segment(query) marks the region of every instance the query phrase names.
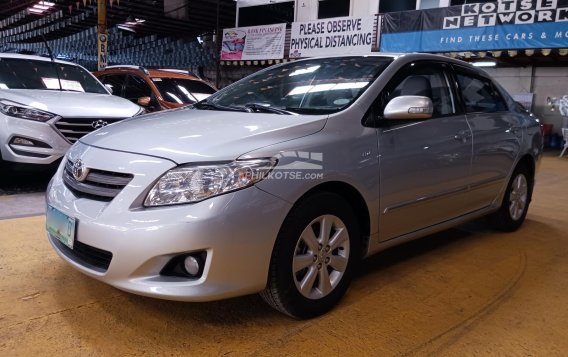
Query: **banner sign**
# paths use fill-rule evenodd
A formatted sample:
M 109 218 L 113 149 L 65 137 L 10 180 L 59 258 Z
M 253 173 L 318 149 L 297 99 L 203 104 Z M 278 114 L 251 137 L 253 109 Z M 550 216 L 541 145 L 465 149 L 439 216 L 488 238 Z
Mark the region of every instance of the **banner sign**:
M 469 51 L 538 48 L 551 48 L 568 47 L 568 0 L 498 0 L 495 2 L 479 3 L 425 10 L 388 13 L 384 15 L 380 51 L 391 52 L 436 52 Z
M 221 53 L 221 60 L 254 60 L 277 59 L 282 59 L 284 55 L 286 24 L 282 24 L 224 29 L 223 33 Z
M 290 43 L 290 58 L 334 55 L 367 54 L 371 52 L 373 41 L 374 16 L 360 18 L 346 17 L 324 19 L 315 21 L 303 22 L 293 22 Z

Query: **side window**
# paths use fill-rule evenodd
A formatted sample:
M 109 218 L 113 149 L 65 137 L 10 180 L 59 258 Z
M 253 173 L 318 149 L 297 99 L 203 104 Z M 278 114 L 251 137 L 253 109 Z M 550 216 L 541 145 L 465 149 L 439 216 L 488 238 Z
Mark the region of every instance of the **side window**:
M 461 72 L 457 72 L 456 76 L 459 87 L 463 97 L 466 113 L 478 112 L 489 113 L 504 111 L 508 109 L 505 101 L 501 95 L 489 79 L 484 78 Z
M 113 95 L 122 96 L 122 91 L 124 83 L 125 83 L 126 77 L 125 75 L 107 75 L 97 78 L 105 85 L 107 85 L 111 87 L 113 92 Z
M 455 114 L 456 110 L 455 98 L 451 89 L 448 75 L 442 64 L 434 63 L 421 63 L 416 64 L 414 63 L 407 66 L 400 71 L 387 86 L 386 92 L 381 94 L 383 98 L 383 107 L 392 99 L 399 96 L 405 96 L 409 95 L 429 97 L 432 101 L 433 105 L 433 117 L 437 117 Z
M 129 75 L 125 89 L 124 97 L 136 103 L 138 98 L 148 96 L 146 97 L 151 97 L 152 91 L 150 87 L 143 78 L 137 76 Z

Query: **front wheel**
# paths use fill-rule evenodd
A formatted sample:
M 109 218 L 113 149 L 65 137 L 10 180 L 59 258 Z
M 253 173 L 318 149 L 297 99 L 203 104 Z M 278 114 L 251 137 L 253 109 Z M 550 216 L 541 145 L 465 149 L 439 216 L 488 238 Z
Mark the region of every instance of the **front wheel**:
M 505 193 L 502 204 L 499 210 L 489 216 L 489 222 L 494 228 L 501 231 L 510 232 L 517 230 L 521 226 L 525 219 L 532 196 L 532 178 L 525 166 L 518 166 L 515 170 L 510 180 Z
M 346 291 L 352 278 L 354 266 L 359 257 L 359 226 L 349 204 L 340 196 L 330 193 L 318 193 L 309 197 L 293 208 L 284 222 L 277 239 L 272 256 L 267 287 L 261 294 L 264 300 L 275 309 L 295 318 L 308 318 L 320 315 L 328 311 L 339 301 Z

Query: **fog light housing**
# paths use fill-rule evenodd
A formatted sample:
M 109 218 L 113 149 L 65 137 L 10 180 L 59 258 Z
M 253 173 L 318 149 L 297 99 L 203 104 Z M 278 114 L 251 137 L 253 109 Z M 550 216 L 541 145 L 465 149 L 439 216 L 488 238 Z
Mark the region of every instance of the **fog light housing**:
M 189 275 L 194 276 L 198 274 L 201 269 L 201 265 L 198 259 L 198 258 L 195 257 L 191 255 L 188 255 L 184 260 L 184 268 Z
M 184 254 L 176 256 L 169 261 L 160 272 L 160 275 L 181 277 L 185 278 L 194 279 L 200 278 L 202 276 L 207 255 L 205 251 L 197 252 Z
M 11 145 L 26 146 L 30 147 L 47 148 L 52 148 L 50 145 L 44 142 L 37 140 L 29 138 L 16 136 L 10 140 L 9 144 Z
M 23 138 L 17 137 L 13 139 L 13 144 L 18 145 L 30 146 L 34 146 L 34 143 L 30 140 Z

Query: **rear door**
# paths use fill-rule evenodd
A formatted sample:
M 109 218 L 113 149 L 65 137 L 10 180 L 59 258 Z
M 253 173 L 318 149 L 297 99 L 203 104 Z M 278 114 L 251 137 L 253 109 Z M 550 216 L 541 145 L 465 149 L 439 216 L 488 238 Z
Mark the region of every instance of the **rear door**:
M 399 71 L 382 92 L 378 101 L 380 114 L 389 100 L 400 95 L 418 95 L 430 97 L 433 101 L 434 113 L 431 119 L 413 122 L 397 121 L 394 125 L 384 126 L 379 129 L 380 178 L 380 240 L 387 240 L 437 224 L 467 213 L 472 209 L 465 200 L 470 178 L 470 166 L 472 155 L 471 132 L 465 116 L 458 104 L 449 64 L 427 61 L 421 61 L 408 65 Z
M 521 122 L 522 118 L 513 111 L 509 110 L 507 102 L 491 79 L 464 67 L 455 66 L 456 79 L 463 101 L 467 120 L 472 130 L 473 140 L 472 181 L 468 200 L 478 209 L 488 206 L 499 196 L 500 190 L 504 187 L 519 153 L 523 132 Z

